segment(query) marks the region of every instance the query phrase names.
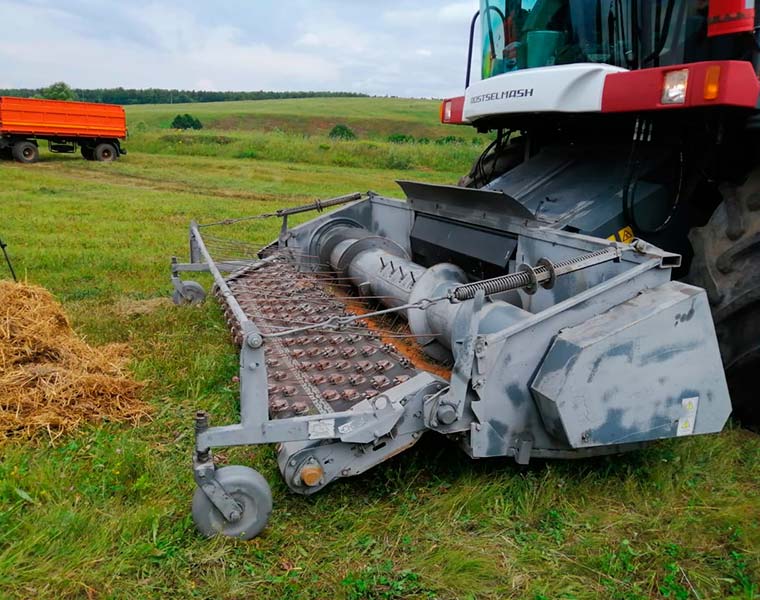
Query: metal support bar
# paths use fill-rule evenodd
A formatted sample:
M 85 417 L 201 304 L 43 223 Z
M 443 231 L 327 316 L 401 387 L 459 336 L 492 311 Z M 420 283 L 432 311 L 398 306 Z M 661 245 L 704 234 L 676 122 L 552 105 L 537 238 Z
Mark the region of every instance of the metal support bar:
M 0 239 L 0 248 L 3 253 L 8 267 L 15 283 L 18 281 L 11 261 L 9 256 L 7 252 L 7 244 Z
M 334 439 L 349 443 L 370 443 L 390 432 L 405 412 L 403 399 L 416 393 L 422 388 L 440 381 L 434 375 L 424 372 L 393 388 L 393 396 L 382 394 L 370 400 L 364 400 L 348 411 L 294 417 L 280 420 L 260 420 L 243 418 L 240 424 L 210 428 L 197 434 L 196 448 L 203 451 L 207 448 L 292 441 L 306 441 Z M 247 396 L 241 391 L 241 412 Z
M 232 272 L 250 266 L 259 262 L 259 259 L 254 259 L 249 261 L 221 261 L 216 263 L 218 269 L 222 272 Z M 208 266 L 204 263 L 172 263 L 172 273 L 187 272 L 209 272 Z
M 209 270 L 213 276 L 220 293 L 229 307 L 238 322 L 240 327 L 245 332 L 247 328 L 253 333 L 258 333 L 258 330 L 242 309 L 230 289 L 207 249 L 203 240 L 199 232 L 197 223 L 193 220 L 190 227 L 192 237 L 198 250 L 208 266 Z
M 317 200 L 310 204 L 301 206 L 277 210 L 275 214 L 277 216 L 283 217 L 290 215 L 313 211 L 314 210 L 321 212 L 326 208 L 343 204 L 362 199 L 362 195 L 359 191 L 326 200 Z

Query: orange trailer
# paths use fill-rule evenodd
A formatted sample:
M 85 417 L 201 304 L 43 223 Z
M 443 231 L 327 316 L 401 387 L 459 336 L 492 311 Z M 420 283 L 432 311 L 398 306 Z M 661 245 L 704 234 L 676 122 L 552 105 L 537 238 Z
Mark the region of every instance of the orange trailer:
M 2 96 L 0 100 L 0 155 L 25 163 L 36 162 L 39 157 L 38 140 L 47 140 L 50 151 L 61 153 L 73 153 L 79 147 L 83 156 L 88 160 L 111 161 L 126 153 L 119 142 L 127 136 L 125 110 L 119 105 L 9 97 Z

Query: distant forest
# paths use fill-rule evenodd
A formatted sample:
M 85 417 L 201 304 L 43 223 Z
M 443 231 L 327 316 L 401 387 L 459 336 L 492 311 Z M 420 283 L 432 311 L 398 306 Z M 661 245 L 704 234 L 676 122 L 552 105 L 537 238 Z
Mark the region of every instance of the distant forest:
M 309 91 L 294 91 L 290 92 L 262 91 L 239 92 L 235 91 L 204 91 L 157 89 L 153 88 L 143 89 L 127 89 L 121 88 L 99 89 L 76 89 L 72 90 L 75 99 L 80 101 L 126 105 L 143 104 L 161 104 L 247 100 L 260 100 L 294 98 L 327 97 L 366 97 L 366 94 L 347 92 Z M 0 89 L 0 96 L 33 97 L 41 97 L 45 88 L 37 89 Z

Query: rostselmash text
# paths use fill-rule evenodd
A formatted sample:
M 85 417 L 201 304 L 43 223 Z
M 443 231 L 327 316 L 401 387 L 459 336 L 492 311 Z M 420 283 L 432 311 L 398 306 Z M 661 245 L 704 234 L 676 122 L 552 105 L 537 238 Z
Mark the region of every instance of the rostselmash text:
M 534 88 L 526 88 L 524 89 L 520 89 L 508 90 L 478 95 L 470 98 L 470 104 L 487 101 L 492 101 L 504 99 L 518 98 L 533 97 Z

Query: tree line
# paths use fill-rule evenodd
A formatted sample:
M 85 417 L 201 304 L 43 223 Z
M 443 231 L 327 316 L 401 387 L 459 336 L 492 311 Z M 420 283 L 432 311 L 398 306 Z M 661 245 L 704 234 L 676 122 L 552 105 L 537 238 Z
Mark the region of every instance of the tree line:
M 260 100 L 294 98 L 327 97 L 364 97 L 368 95 L 351 92 L 309 91 L 213 91 L 149 88 L 145 89 L 117 88 L 83 89 L 71 88 L 61 81 L 45 88 L 36 88 L 0 89 L 0 96 L 33 97 L 126 105 L 141 104 L 161 104 L 247 100 Z

